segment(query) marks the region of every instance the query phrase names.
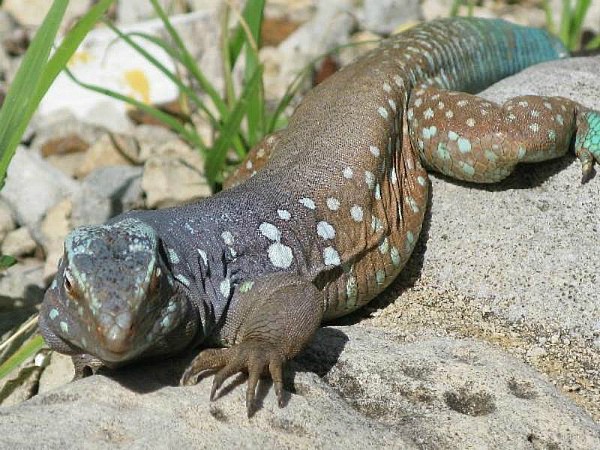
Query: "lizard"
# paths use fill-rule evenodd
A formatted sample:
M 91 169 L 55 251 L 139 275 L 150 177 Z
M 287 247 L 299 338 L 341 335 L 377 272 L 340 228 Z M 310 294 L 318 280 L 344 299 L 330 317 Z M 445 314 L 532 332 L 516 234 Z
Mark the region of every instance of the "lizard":
M 142 358 L 169 355 L 201 348 L 181 377 L 180 385 L 193 385 L 205 370 L 215 371 L 210 397 L 214 401 L 224 380 L 237 373 L 247 372 L 246 408 L 250 417 L 260 376 L 271 376 L 279 407 L 283 405 L 283 366 L 308 344 L 321 323 L 349 314 L 369 302 L 394 280 L 408 260 L 419 236 L 429 196 L 428 169 L 472 183 L 495 183 L 508 176 L 516 165 L 565 156 L 571 145 L 582 164 L 582 182 L 590 178 L 600 157 L 600 114 L 564 97 L 518 96 L 499 106 L 474 95 L 494 82 L 533 64 L 569 56 L 562 44 L 545 31 L 512 24 L 499 19 L 452 18 L 427 22 L 390 38 L 311 90 L 298 105 L 285 129 L 268 136 L 253 149 L 229 183 L 230 187 L 211 197 L 187 205 L 152 211 L 130 211 L 112 219 L 107 224 L 75 228 L 67 237 L 57 273 L 41 304 L 39 327 L 50 348 L 78 357 L 82 367 L 88 369 L 93 361 L 113 368 Z

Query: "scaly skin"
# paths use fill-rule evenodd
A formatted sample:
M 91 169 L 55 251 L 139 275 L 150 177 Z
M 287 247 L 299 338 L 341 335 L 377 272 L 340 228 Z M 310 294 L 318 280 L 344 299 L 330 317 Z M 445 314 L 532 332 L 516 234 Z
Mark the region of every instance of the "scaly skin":
M 163 210 L 130 212 L 112 220 L 109 224 L 75 230 L 68 238 L 56 278 L 46 295 L 39 320 L 42 333 L 55 350 L 78 355 L 82 366 L 102 363 L 113 366 L 151 355 L 178 353 L 181 349 L 197 345 L 226 347 L 202 351 L 182 376 L 182 384 L 194 383 L 198 374 L 207 369 L 219 369 L 213 383 L 213 397 L 225 378 L 241 370 L 249 373 L 246 407 L 251 414 L 257 380 L 264 371 L 271 374 L 280 405 L 282 401 L 282 365 L 305 347 L 321 321 L 345 315 L 368 302 L 392 282 L 409 258 L 420 232 L 428 196 L 428 179 L 424 166 L 463 180 L 487 183 L 505 178 L 517 163 L 539 161 L 564 155 L 576 132 L 575 151 L 582 161 L 584 177 L 588 177 L 600 153 L 600 115 L 564 98 L 528 97 L 513 99 L 502 107 L 454 90 L 475 92 L 532 64 L 565 56 L 563 47 L 543 31 L 524 28 L 496 20 L 450 19 L 428 23 L 395 37 L 325 81 L 306 96 L 291 119 L 288 128 L 269 137 L 256 147 L 231 181 L 232 188 L 196 204 Z

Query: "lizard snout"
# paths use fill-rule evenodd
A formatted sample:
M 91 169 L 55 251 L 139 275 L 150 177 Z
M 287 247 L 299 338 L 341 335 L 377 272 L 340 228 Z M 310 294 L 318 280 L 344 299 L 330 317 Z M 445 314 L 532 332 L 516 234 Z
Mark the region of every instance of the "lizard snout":
M 108 351 L 114 354 L 122 354 L 126 352 L 131 348 L 132 326 L 133 323 L 132 316 L 129 312 L 122 312 L 116 315 L 105 313 L 101 315 L 98 325 L 98 332 L 103 343 L 104 348 Z

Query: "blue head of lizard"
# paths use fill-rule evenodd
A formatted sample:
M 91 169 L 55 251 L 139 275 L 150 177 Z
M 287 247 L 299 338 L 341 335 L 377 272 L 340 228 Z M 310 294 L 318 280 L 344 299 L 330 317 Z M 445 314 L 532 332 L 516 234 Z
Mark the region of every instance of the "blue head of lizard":
M 136 219 L 125 219 L 112 224 L 76 228 L 65 239 L 65 250 L 55 279 L 46 293 L 42 307 L 40 326 L 42 333 L 51 346 L 62 352 L 91 354 L 109 365 L 132 359 L 154 346 L 177 326 L 186 315 L 188 306 L 184 296 L 179 292 L 161 254 L 159 240 L 151 227 Z

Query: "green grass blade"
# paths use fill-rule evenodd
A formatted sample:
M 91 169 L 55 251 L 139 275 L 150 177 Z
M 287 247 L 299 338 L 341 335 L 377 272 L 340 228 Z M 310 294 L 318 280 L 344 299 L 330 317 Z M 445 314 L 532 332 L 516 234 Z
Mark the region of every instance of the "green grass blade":
M 588 50 L 594 50 L 600 48 L 600 35 L 596 35 L 591 41 L 586 44 L 585 49 Z
M 559 36 L 561 40 L 565 46 L 569 46 L 570 42 L 570 32 L 572 20 L 572 11 L 571 7 L 570 0 L 562 0 L 562 5 L 561 20 L 560 25 Z
M 187 49 L 181 38 L 171 23 L 167 15 L 160 5 L 157 0 L 150 0 L 159 18 L 160 18 L 168 33 L 181 53 L 181 62 L 184 66 L 197 81 L 201 89 L 205 91 L 221 115 L 225 117 L 228 115 L 228 110 L 226 105 L 215 88 L 201 71 L 194 59 Z
M 449 13 L 450 18 L 451 17 L 455 17 L 458 15 L 460 7 L 462 3 L 462 0 L 453 0 Z
M 124 33 L 111 23 L 106 21 L 107 26 L 112 30 L 131 47 L 141 55 L 154 66 L 178 87 L 180 91 L 184 94 L 200 109 L 207 115 L 211 124 L 215 125 L 217 120 L 198 95 L 189 87 L 178 76 L 172 72 L 157 59 L 148 51 L 138 44 L 131 38 L 130 33 Z M 177 53 L 171 48 L 167 50 L 170 46 L 160 39 L 157 39 L 152 42 L 171 55 Z
M 70 79 L 80 86 L 87 89 L 116 99 L 127 103 L 138 108 L 149 115 L 165 124 L 179 134 L 193 146 L 205 153 L 206 147 L 201 138 L 198 134 L 188 129 L 171 115 L 145 103 L 133 98 L 103 87 L 89 83 L 84 82 L 76 77 L 68 68 L 65 72 Z
M 250 79 L 252 75 L 260 65 L 258 50 L 260 45 L 260 35 L 265 3 L 264 0 L 249 0 L 242 14 L 237 13 L 239 21 L 227 49 L 224 45 L 224 54 L 229 53 L 231 68 L 236 62 L 242 47 L 245 47 L 245 78 Z M 261 80 L 259 87 L 248 99 L 246 118 L 248 134 L 248 143 L 250 147 L 254 146 L 266 132 L 264 88 Z
M 68 1 L 56 0 L 53 4 L 31 44 L 10 89 L 0 115 L 0 147 L 2 154 L 0 161 L 0 186 L 2 185 L 8 165 L 29 122 L 44 95 L 60 72 L 65 66 L 84 38 L 98 20 L 115 0 L 100 0 L 85 14 L 67 34 L 58 48 L 48 62 L 48 56 L 61 20 Z M 14 118 L 14 123 L 9 120 L 4 121 L 3 113 L 6 108 L 8 114 L 17 114 Z M 10 134 L 2 134 L 2 126 L 7 126 Z M 18 112 L 14 112 L 15 102 L 20 105 Z M 11 91 L 15 97 L 9 102 Z
M 0 366 L 0 379 L 5 377 L 26 360 L 34 355 L 43 347 L 44 343 L 43 337 L 39 335 L 35 335 L 29 339 L 12 355 L 3 363 Z
M 2 185 L 9 163 L 28 122 L 27 113 L 29 106 L 34 101 L 34 94 L 40 84 L 52 46 L 68 4 L 68 0 L 57 0 L 52 5 L 46 17 L 37 32 L 28 50 L 25 55 L 0 111 L 0 150 L 2 154 L 0 161 L 0 186 Z M 24 130 L 19 133 L 20 129 Z
M 545 14 L 546 24 L 546 28 L 550 33 L 555 34 L 556 32 L 556 23 L 555 25 L 552 9 L 549 0 L 543 0 L 542 8 L 543 8 Z
M 232 142 L 235 137 L 246 112 L 249 97 L 258 89 L 262 74 L 262 70 L 258 68 L 246 84 L 243 93 L 226 121 L 220 131 L 220 133 L 212 149 L 207 155 L 205 172 L 211 185 L 215 185 L 218 177 L 221 173 L 227 156 L 227 152 L 232 145 Z
M 220 13 L 220 40 L 221 60 L 225 90 L 225 101 L 230 109 L 234 107 L 236 98 L 233 77 L 233 66 L 230 61 L 229 48 L 230 48 L 228 43 L 229 39 L 228 31 L 229 13 L 230 7 L 226 4 Z
M 243 21 L 240 22 L 234 31 L 229 41 L 229 46 L 230 66 L 234 66 L 243 46 L 248 40 L 248 33 L 252 36 L 256 48 L 260 48 L 260 33 L 263 17 L 265 2 L 264 0 L 248 0 L 242 14 Z M 244 23 L 248 28 L 244 27 Z
M 583 23 L 588 10 L 591 4 L 591 0 L 577 0 L 572 20 L 569 47 L 569 49 L 574 50 L 580 45 Z
M 0 271 L 8 268 L 12 266 L 17 262 L 15 258 L 13 256 L 7 255 L 0 255 Z

